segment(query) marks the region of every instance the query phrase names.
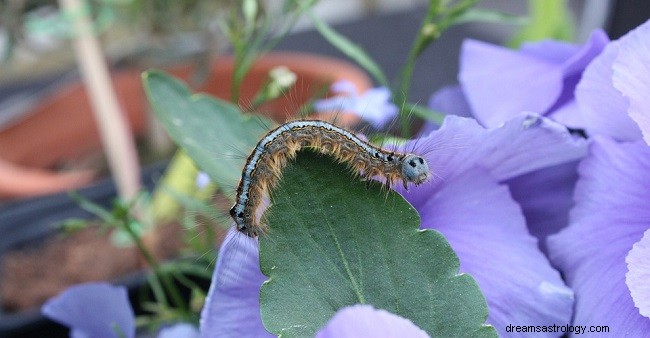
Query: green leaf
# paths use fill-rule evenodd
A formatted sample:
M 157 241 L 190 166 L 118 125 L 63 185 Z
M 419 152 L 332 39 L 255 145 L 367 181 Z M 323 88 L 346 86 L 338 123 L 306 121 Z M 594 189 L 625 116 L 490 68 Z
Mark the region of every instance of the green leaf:
M 226 195 L 232 197 L 241 176 L 241 172 L 247 155 L 274 123 L 270 120 L 260 116 L 242 113 L 238 107 L 224 101 L 201 94 L 193 95 L 184 83 L 160 71 L 151 70 L 144 73 L 143 78 L 147 94 L 157 116 L 175 142 L 184 149 L 200 168 L 206 172 L 221 188 L 226 190 Z
M 567 4 L 566 0 L 529 0 L 530 14 L 531 18 L 529 22 L 512 40 L 508 42 L 508 46 L 514 48 L 518 47 L 524 42 L 537 41 L 547 39 L 551 39 L 571 41 L 575 40 L 575 24 Z
M 86 198 L 75 191 L 71 191 L 67 194 L 71 199 L 79 205 L 79 207 L 86 211 L 91 213 L 101 219 L 104 223 L 111 224 L 118 222 L 118 221 L 114 216 L 111 211 L 96 203 Z
M 380 68 L 363 49 L 345 37 L 334 30 L 326 23 L 311 12 L 308 12 L 309 17 L 317 30 L 328 42 L 357 63 L 372 75 L 379 84 L 386 87 L 390 87 L 388 81 L 385 75 Z
M 419 230 L 420 220 L 416 211 L 398 193 L 387 192 L 374 183 L 368 188 L 343 165 L 309 152 L 302 152 L 294 163 L 284 169 L 282 181 L 272 194 L 272 203 L 265 216 L 271 231 L 260 238 L 260 264 L 262 272 L 270 278 L 261 287 L 260 298 L 262 319 L 267 330 L 283 337 L 313 336 L 340 308 L 359 303 L 369 304 L 409 319 L 432 336 L 446 336 L 496 337 L 496 330 L 484 324 L 488 314 L 486 302 L 475 280 L 467 274 L 458 274 L 459 260 L 440 232 L 429 230 Z

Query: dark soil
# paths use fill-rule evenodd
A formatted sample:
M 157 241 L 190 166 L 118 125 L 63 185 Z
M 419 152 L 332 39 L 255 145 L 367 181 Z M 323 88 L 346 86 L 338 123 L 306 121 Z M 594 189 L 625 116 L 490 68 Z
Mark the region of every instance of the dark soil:
M 110 240 L 110 235 L 96 226 L 87 228 L 71 234 L 59 234 L 37 244 L 33 243 L 28 246 L 8 252 L 0 258 L 0 295 L 3 310 L 7 312 L 15 312 L 40 306 L 48 299 L 58 294 L 71 285 L 94 281 L 114 281 L 122 277 L 146 268 L 146 264 L 136 247 L 116 247 Z M 154 234 L 146 239 L 147 245 L 157 258 L 164 259 L 175 257 L 182 246 L 181 226 L 176 224 L 168 226 L 159 227 Z

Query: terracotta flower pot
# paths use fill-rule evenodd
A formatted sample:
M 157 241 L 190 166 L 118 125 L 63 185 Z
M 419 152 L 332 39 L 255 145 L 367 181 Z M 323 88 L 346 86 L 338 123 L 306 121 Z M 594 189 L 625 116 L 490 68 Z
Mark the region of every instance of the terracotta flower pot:
M 100 150 L 100 140 L 92 115 L 89 101 L 82 84 L 78 82 L 66 86 L 43 100 L 40 105 L 29 112 L 23 120 L 0 132 L 0 199 L 15 198 L 40 195 L 77 188 L 91 181 L 97 174 L 91 170 L 59 172 L 50 168 L 65 161 L 72 161 L 90 152 Z M 256 61 L 243 83 L 240 104 L 246 108 L 266 80 L 268 73 L 272 68 L 284 65 L 298 75 L 296 85 L 283 97 L 263 105 L 257 110 L 269 114 L 278 121 L 284 120 L 322 88 L 338 80 L 346 79 L 354 83 L 361 92 L 370 87 L 372 83 L 366 74 L 358 68 L 346 62 L 331 58 L 301 53 L 270 53 Z M 145 133 L 148 108 L 140 76 L 140 70 L 126 70 L 114 73 L 112 77 L 117 96 L 133 132 L 137 137 Z M 196 89 L 225 99 L 229 99 L 233 61 L 232 57 L 221 57 L 214 60 L 210 73 L 203 84 Z M 170 68 L 171 73 L 187 80 L 193 73 L 193 66 L 184 65 Z M 357 121 L 356 117 L 347 115 L 338 120 L 340 124 L 349 125 Z

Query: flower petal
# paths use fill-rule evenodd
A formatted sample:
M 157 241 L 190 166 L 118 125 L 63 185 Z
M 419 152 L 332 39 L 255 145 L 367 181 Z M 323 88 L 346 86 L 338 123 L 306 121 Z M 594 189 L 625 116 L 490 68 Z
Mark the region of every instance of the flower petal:
M 332 84 L 330 89 L 333 93 L 340 94 L 345 94 L 346 96 L 350 96 L 357 95 L 358 91 L 356 86 L 353 82 L 346 80 L 341 80 Z
M 626 261 L 628 267 L 628 271 L 626 275 L 626 281 L 635 305 L 639 310 L 640 314 L 646 317 L 650 318 L 650 283 L 647 282 L 650 281 L 650 230 L 646 230 L 645 234 L 641 240 L 633 245 L 632 250 L 627 254 Z
M 553 64 L 560 65 L 566 62 L 574 55 L 580 51 L 580 46 L 568 42 L 546 39 L 548 40 L 544 40 L 533 42 L 526 42 L 521 45 L 520 52 L 538 58 L 543 59 Z
M 221 246 L 215 271 L 208 295 L 201 316 L 200 329 L 203 338 L 216 337 L 274 337 L 265 330 L 261 320 L 259 300 L 259 290 L 266 278 L 261 272 L 259 266 L 259 254 L 257 240 L 247 237 L 232 227 Z
M 401 150 L 420 154 L 424 156 L 428 162 L 434 177 L 432 181 L 404 195 L 414 206 L 418 206 L 418 200 L 426 199 L 444 182 L 472 167 L 480 167 L 485 169 L 499 182 L 542 168 L 576 160 L 584 156 L 587 150 L 585 140 L 570 134 L 564 126 L 532 113 L 524 113 L 517 116 L 499 128 L 489 130 L 482 127 L 474 120 L 455 116 L 447 116 L 441 128 L 425 137 L 408 142 Z
M 570 109 L 574 98 L 574 91 L 584 69 L 602 51 L 609 40 L 606 34 L 601 30 L 597 30 L 592 33 L 588 42 L 581 46 L 550 40 L 525 44 L 518 51 L 470 40 L 464 43 L 461 52 L 461 63 L 459 79 L 475 117 L 486 127 L 495 127 L 524 111 L 530 111 L 545 115 L 560 109 L 564 110 L 558 117 L 570 122 L 571 127 L 584 128 L 584 124 L 577 110 Z
M 640 315 L 633 302 L 625 283 L 626 266 L 625 259 L 633 244 L 639 241 L 644 233 L 650 226 L 650 209 L 647 204 L 650 199 L 650 148 L 642 141 L 620 144 L 603 137 L 595 137 L 590 147 L 590 155 L 581 162 L 579 169 L 580 178 L 577 184 L 574 197 L 576 204 L 570 215 L 571 225 L 559 233 L 548 238 L 549 257 L 564 273 L 565 278 L 576 294 L 574 325 L 609 325 L 611 332 L 644 337 L 650 329 L 650 320 Z
M 424 338 L 429 337 L 426 333 L 415 325 L 409 320 L 384 310 L 378 310 L 369 305 L 355 305 L 340 309 L 326 325 L 316 334 L 316 338 L 344 338 L 367 337 L 383 337 L 387 338 L 394 337 L 403 337 Z
M 163 329 L 158 334 L 157 338 L 199 338 L 200 336 L 198 329 L 194 325 L 187 323 L 179 323 Z
M 378 87 L 369 89 L 361 96 L 354 101 L 354 107 L 351 109 L 364 120 L 368 121 L 376 128 L 381 128 L 396 117 L 399 109 L 390 101 L 391 93 L 386 87 Z
M 568 225 L 570 209 L 574 206 L 573 199 L 573 191 L 578 178 L 577 170 L 578 160 L 554 166 L 545 168 L 504 181 L 509 187 L 514 199 L 518 202 L 523 211 L 529 231 L 539 240 L 541 250 L 546 253 L 546 237 L 559 231 Z
M 582 113 L 575 99 L 573 99 L 563 105 L 558 107 L 553 111 L 546 115 L 546 116 L 554 121 L 559 123 L 569 128 L 578 129 L 584 129 L 586 126 Z
M 613 65 L 613 84 L 629 101 L 629 105 L 628 114 L 638 125 L 642 132 L 646 143 L 650 146 L 650 94 L 650 51 L 650 21 L 648 21 L 629 33 L 622 39 L 619 46 L 620 52 L 616 58 Z
M 474 115 L 483 125 L 491 128 L 496 127 L 524 111 L 530 111 L 543 114 L 553 105 L 562 93 L 563 78 L 564 74 L 561 65 L 552 63 L 547 60 L 501 47 L 473 40 L 466 40 L 462 46 L 460 64 L 459 80 Z
M 428 103 L 429 108 L 442 112 L 448 115 L 455 115 L 465 117 L 472 117 L 472 112 L 460 86 L 454 85 L 456 86 L 447 86 L 440 89 L 432 95 Z
M 41 310 L 45 316 L 70 328 L 72 336 L 83 337 L 135 337 L 135 317 L 129 301 L 126 287 L 113 286 L 107 283 L 87 283 L 70 287 L 59 295 L 47 301 L 43 306 Z
M 606 33 L 601 29 L 596 29 L 591 34 L 587 42 L 583 45 L 569 58 L 563 63 L 563 70 L 565 77 L 574 74 L 581 74 L 591 61 L 600 54 L 610 41 Z M 574 88 L 569 88 L 572 93 Z
M 510 195 L 507 186 L 498 184 L 486 171 L 479 169 L 472 169 L 446 182 L 423 206 L 418 209 L 422 218 L 422 227 L 436 229 L 443 233 L 460 259 L 461 271 L 469 273 L 476 279 L 487 300 L 489 309 L 488 323 L 492 324 L 501 335 L 506 335 L 506 325 L 550 325 L 570 322 L 573 303 L 573 295 L 570 289 L 565 286 L 558 272 L 553 268 L 538 248 L 536 239 L 529 234 L 520 208 Z
M 390 101 L 391 93 L 387 88 L 381 87 L 373 88 L 368 90 L 362 94 L 359 94 L 353 84 L 348 81 L 341 81 L 334 83 L 331 87 L 331 91 L 340 95 L 315 101 L 313 105 L 316 112 L 341 111 L 352 113 L 371 123 L 376 128 L 381 128 L 388 122 L 395 118 L 398 112 L 398 108 Z
M 620 40 L 610 43 L 600 55 L 593 60 L 585 70 L 575 92 L 575 97 L 586 125 L 586 129 L 590 135 L 605 135 L 621 141 L 632 141 L 641 138 L 641 133 L 639 128 L 627 114 L 628 102 L 614 87 L 612 83 L 613 72 L 612 67 L 615 59 L 619 52 Z
M 454 115 L 466 117 L 471 117 L 472 113 L 470 108 L 460 86 L 455 85 L 453 86 L 447 86 L 440 89 L 431 96 L 428 103 L 428 107 L 433 110 L 449 115 Z M 426 136 L 432 131 L 438 129 L 441 125 L 427 121 L 425 123 L 417 135 Z

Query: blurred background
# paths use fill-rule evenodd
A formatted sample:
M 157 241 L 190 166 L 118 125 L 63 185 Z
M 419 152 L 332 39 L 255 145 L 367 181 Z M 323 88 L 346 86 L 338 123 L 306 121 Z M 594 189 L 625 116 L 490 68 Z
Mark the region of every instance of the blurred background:
M 0 300 L 22 292 L 23 274 L 15 278 L 13 289 L 4 280 L 7 266 L 22 264 L 1 261 L 8 251 L 51 235 L 54 225 L 70 219 L 87 219 L 99 214 L 103 220 L 131 213 L 129 206 L 113 203 L 117 195 L 130 202 L 143 186 L 152 191 L 152 216 L 141 210 L 128 220 L 144 224 L 169 223 L 178 218 L 179 203 L 155 188 L 160 181 L 202 202 L 214 196 L 214 191 L 202 192 L 197 168 L 177 151 L 158 122 L 152 117 L 140 77 L 144 70 L 158 67 L 184 79 L 193 88 L 245 106 L 255 106 L 255 94 L 268 80 L 269 70 L 310 52 L 308 65 L 289 67 L 297 73 L 296 90 L 286 94 L 284 105 L 260 106 L 275 115 L 277 121 L 308 100 L 303 94 L 339 78 L 353 81 L 360 92 L 380 84 L 356 65 L 313 26 L 320 20 L 361 48 L 378 64 L 398 94 L 398 78 L 426 14 L 427 0 L 268 0 L 264 1 L 204 0 L 1 0 L 0 7 Z M 476 4 L 481 13 L 466 23 L 452 26 L 417 58 L 405 97 L 425 107 L 431 94 L 446 85 L 457 83 L 459 53 L 463 40 L 471 38 L 516 48 L 522 40 L 561 39 L 571 43 L 585 43 L 594 29 L 604 29 L 613 40 L 650 18 L 650 2 L 643 0 L 483 0 Z M 24 305 L 32 311 L 22 312 L 4 304 L 0 309 L 0 336 L 39 336 L 43 331 L 26 331 L 23 326 L 43 320 L 35 306 L 65 286 L 55 286 L 48 295 L 34 290 L 36 301 Z M 238 71 L 232 68 L 234 54 L 235 62 L 264 55 L 267 51 L 284 52 L 249 70 L 262 72 L 257 80 L 242 81 L 241 92 L 235 94 L 231 83 Z M 69 266 L 109 265 L 97 257 L 75 252 Z M 152 247 L 176 237 L 175 233 L 149 236 L 142 236 Z M 205 254 L 215 246 L 214 239 L 194 251 L 211 259 L 215 253 Z M 64 269 L 53 263 L 37 265 L 34 271 Z M 83 236 L 87 251 L 97 252 L 98 244 Z M 320 81 L 314 70 L 322 71 L 330 77 Z M 316 19 L 298 13 L 307 7 Z M 347 75 L 337 75 L 340 59 Z M 216 151 L 224 151 L 229 145 L 215 145 Z M 91 280 L 113 279 L 95 274 Z M 114 250 L 105 248 L 108 256 L 117 256 Z M 69 190 L 79 191 L 77 198 L 68 194 Z M 219 203 L 228 207 L 227 196 Z M 161 253 L 162 259 L 174 254 Z

